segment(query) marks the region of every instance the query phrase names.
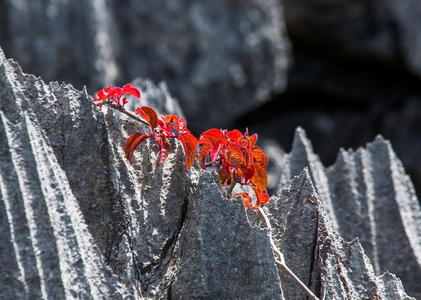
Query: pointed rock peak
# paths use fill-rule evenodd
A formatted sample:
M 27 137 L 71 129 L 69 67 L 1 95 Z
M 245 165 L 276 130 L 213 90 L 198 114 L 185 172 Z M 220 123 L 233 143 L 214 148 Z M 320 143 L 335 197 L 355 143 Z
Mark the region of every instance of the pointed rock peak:
M 291 175 L 294 176 L 300 173 L 304 168 L 309 166 L 312 168 L 313 163 L 320 163 L 318 156 L 314 154 L 312 145 L 306 135 L 305 131 L 299 126 L 296 130 L 291 151 L 289 154 L 289 166 L 291 171 Z
M 338 165 L 342 165 L 346 163 L 350 158 L 350 157 L 353 153 L 353 151 L 352 150 L 348 150 L 348 151 L 341 147 L 338 153 L 334 164 L 332 165 L 334 166 Z
M 412 297 L 407 294 L 406 293 L 403 287 L 402 282 L 396 275 L 387 271 L 383 274 L 379 276 L 379 281 L 380 279 L 383 283 L 383 287 L 382 292 L 384 296 L 385 299 L 395 299 L 412 300 L 416 300 L 416 298 Z
M 391 158 L 397 158 L 389 140 L 385 139 L 382 135 L 377 135 L 373 141 L 368 143 L 363 147 L 359 147 L 358 149 L 354 150 L 351 148 L 347 150 L 341 148 L 337 156 L 334 164 L 330 168 L 340 165 L 348 163 L 353 157 L 356 153 L 362 154 L 366 152 L 366 151 L 370 152 L 375 153 L 377 157 L 384 157 L 384 155 L 390 155 Z
M 384 139 L 384 137 L 380 135 L 377 135 L 374 140 L 366 145 L 365 149 L 371 151 L 384 151 L 388 152 L 392 150 L 393 152 L 390 141 L 386 139 Z
M 307 136 L 306 132 L 305 131 L 302 127 L 297 127 L 295 131 L 291 153 L 295 151 L 300 150 L 304 148 L 306 152 L 313 152 L 313 148 L 311 143 Z
M 377 141 L 384 142 L 388 142 L 386 143 L 390 142 L 386 139 L 380 134 L 376 135 L 374 142 L 375 140 L 375 142 Z
M 302 172 L 298 175 L 293 177 L 293 178 L 288 189 L 290 192 L 295 191 L 299 191 L 306 194 L 311 195 L 316 194 L 316 192 L 311 176 L 307 167 L 305 167 Z
M 364 151 L 362 148 L 355 151 L 352 149 L 345 150 L 344 148 L 340 148 L 335 161 L 332 165 L 328 167 L 328 172 L 335 172 L 335 170 L 345 170 L 349 168 L 355 164 L 354 159 L 355 161 L 355 154 L 359 152 L 360 151 Z
M 0 48 L 0 67 L 7 70 L 5 76 L 9 77 L 7 76 L 13 73 L 13 77 L 17 79 L 15 80 L 20 80 L 20 77 L 27 75 L 23 72 L 21 67 L 18 62 L 12 59 L 8 59 L 5 55 L 5 54 L 1 47 Z M 10 80 L 7 80 L 0 78 L 0 81 L 8 82 Z
M 82 89 L 82 92 L 84 96 L 88 97 L 89 96 L 86 85 L 84 85 Z
M 5 54 L 2 48 L 0 46 L 0 61 L 2 61 L 6 59 Z

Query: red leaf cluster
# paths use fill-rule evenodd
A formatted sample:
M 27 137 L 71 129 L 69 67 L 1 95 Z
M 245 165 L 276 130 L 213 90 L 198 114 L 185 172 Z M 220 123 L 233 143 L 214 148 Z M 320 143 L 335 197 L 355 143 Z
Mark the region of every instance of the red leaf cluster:
M 127 84 L 122 87 L 116 87 L 108 86 L 102 89 L 97 92 L 97 98 L 93 99 L 93 101 L 97 102 L 105 100 L 110 100 L 115 104 L 121 107 L 125 107 L 123 106 L 128 103 L 128 100 L 122 95 L 132 95 L 136 97 L 136 98 L 140 98 L 141 96 L 139 89 L 138 89 L 134 87 L 130 84 Z
M 199 161 L 201 166 L 205 168 L 209 165 L 216 165 L 220 166 L 218 173 L 223 186 L 230 186 L 236 183 L 249 186 L 253 189 L 256 197 L 256 201 L 252 202 L 252 198 L 248 192 L 239 193 L 232 195 L 242 197 L 245 206 L 255 208 L 265 204 L 269 201 L 269 196 L 266 190 L 268 181 L 266 169 L 268 164 L 268 160 L 267 156 L 261 148 L 255 145 L 258 137 L 257 134 L 249 135 L 247 130 L 244 134 L 237 130 L 230 131 L 217 129 L 210 129 L 201 134 L 199 141 L 201 147 L 199 153 Z
M 97 92 L 97 96 L 94 100 L 98 106 L 109 105 L 137 120 L 148 125 L 150 130 L 149 134 L 137 132 L 129 136 L 126 141 L 124 147 L 125 156 L 130 160 L 137 147 L 144 141 L 153 138 L 159 147 L 158 164 L 162 164 L 168 157 L 171 150 L 170 138 L 178 139 L 182 144 L 185 156 L 185 169 L 191 168 L 195 160 L 198 145 L 200 145 L 198 156 L 200 165 L 204 168 L 211 165 L 219 167 L 218 173 L 222 185 L 228 187 L 229 195 L 234 186 L 238 183 L 244 186 L 249 186 L 253 191 L 253 196 L 247 192 L 235 193 L 232 197 L 241 196 L 246 208 L 257 208 L 269 202 L 269 196 L 266 189 L 268 182 L 267 171 L 268 159 L 263 150 L 256 145 L 258 134 L 249 135 L 247 130 L 244 134 L 237 130 L 230 130 L 210 129 L 201 134 L 199 141 L 193 136 L 187 127 L 186 119 L 176 115 L 159 116 L 155 110 L 148 106 L 137 107 L 136 112 L 140 119 L 124 109 L 124 105 L 128 102 L 124 95 L 132 95 L 140 99 L 140 91 L 129 83 L 121 87 L 106 87 Z
M 174 115 L 161 116 L 160 119 L 154 109 L 148 106 L 141 106 L 136 109 L 136 114 L 140 115 L 148 124 L 152 133 L 148 135 L 139 133 L 139 132 L 132 134 L 126 141 L 124 148 L 125 155 L 130 160 L 136 147 L 145 140 L 149 138 L 154 138 L 159 148 L 158 164 L 162 164 L 168 157 L 171 149 L 171 145 L 168 140 L 170 138 L 178 139 L 182 144 L 185 155 L 185 168 L 188 169 L 193 165 L 198 141 L 190 132 L 187 127 L 187 123 L 184 118 Z

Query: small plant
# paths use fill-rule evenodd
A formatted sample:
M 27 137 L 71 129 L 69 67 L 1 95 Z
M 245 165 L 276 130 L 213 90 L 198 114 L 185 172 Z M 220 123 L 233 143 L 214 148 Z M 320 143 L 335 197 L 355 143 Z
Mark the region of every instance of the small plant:
M 96 105 L 101 108 L 105 104 L 113 104 L 120 107 L 124 107 L 124 105 L 128 103 L 128 100 L 122 96 L 127 95 L 132 95 L 140 99 L 141 95 L 139 89 L 135 88 L 130 84 L 125 84 L 122 88 L 109 86 L 104 88 L 97 92 L 98 98 L 93 99 L 94 102 L 103 102 Z
M 101 108 L 103 105 L 107 105 L 120 111 L 132 118 L 148 126 L 150 130 L 150 134 L 144 134 L 137 132 L 129 136 L 124 145 L 124 152 L 127 159 L 131 160 L 134 151 L 141 143 L 147 139 L 154 139 L 159 148 L 159 155 L 157 163 L 162 164 L 168 157 L 171 149 L 171 145 L 168 139 L 173 138 L 178 139 L 182 144 L 185 155 L 185 168 L 187 169 L 191 167 L 195 160 L 198 141 L 190 132 L 187 127 L 187 123 L 184 118 L 172 114 L 170 115 L 158 117 L 157 112 L 152 108 L 148 106 L 137 107 L 135 111 L 141 118 L 124 109 L 124 105 L 128 103 L 124 95 L 132 95 L 139 99 L 141 96 L 139 89 L 135 88 L 130 84 L 126 84 L 122 88 L 109 86 L 97 92 L 98 98 L 93 99 L 94 102 L 98 102 L 96 105 Z
M 124 150 L 126 157 L 130 160 L 135 149 L 141 142 L 149 138 L 153 138 L 159 147 L 159 153 L 158 164 L 162 164 L 167 158 L 171 149 L 171 145 L 168 140 L 170 138 L 178 139 L 182 144 L 185 155 L 185 168 L 188 169 L 193 165 L 198 141 L 190 132 L 187 128 L 187 124 L 184 118 L 171 114 L 172 115 L 163 116 L 159 119 L 155 110 L 148 106 L 143 106 L 136 109 L 136 113 L 141 116 L 146 120 L 151 131 L 149 135 L 137 132 L 131 135 L 127 140 L 124 146 Z
M 278 258 L 274 259 L 284 271 L 305 290 L 311 299 L 319 300 L 296 275 L 286 265 L 283 255 L 273 241 L 271 224 L 265 212 L 262 208 L 270 199 L 266 189 L 268 182 L 267 170 L 268 158 L 264 151 L 256 145 L 258 134 L 249 135 L 248 129 L 244 134 L 235 129 L 230 131 L 218 129 L 210 129 L 202 133 L 198 141 L 188 129 L 186 119 L 175 115 L 158 116 L 155 110 L 148 106 L 141 106 L 135 109 L 135 114 L 126 110 L 123 106 L 129 102 L 124 96 L 131 95 L 137 98 L 141 97 L 140 91 L 129 83 L 120 88 L 109 86 L 97 92 L 97 97 L 93 100 L 99 108 L 105 105 L 117 110 L 142 123 L 148 127 L 150 132 L 146 133 L 135 132 L 128 137 L 124 145 L 124 151 L 126 158 L 130 161 L 136 148 L 145 140 L 152 139 L 157 143 L 159 150 L 157 164 L 161 164 L 168 158 L 171 148 L 170 139 L 179 140 L 182 144 L 185 156 L 185 169 L 190 168 L 194 163 L 198 151 L 199 164 L 203 169 L 212 166 L 217 168 L 221 185 L 226 188 L 226 196 L 230 199 L 238 197 L 242 198 L 245 208 L 252 208 L 260 213 L 264 220 L 269 231 L 269 238 L 271 246 Z M 254 192 L 243 191 L 232 195 L 233 188 L 238 184 Z M 200 151 L 196 150 L 200 145 Z
M 267 156 L 262 149 L 255 145 L 258 138 L 257 134 L 249 135 L 248 130 L 243 134 L 237 129 L 231 131 L 216 129 L 210 129 L 201 134 L 199 142 L 201 146 L 199 153 L 199 161 L 202 168 L 206 168 L 208 165 L 219 166 L 218 174 L 222 185 L 229 187 L 227 197 L 233 197 L 240 196 L 243 200 L 245 207 L 256 208 L 269 202 L 269 196 L 266 189 L 268 183 L 268 179 L 266 169 L 268 164 L 268 160 Z M 243 186 L 248 186 L 252 188 L 256 197 L 254 202 L 253 197 L 247 192 L 242 192 L 231 195 L 232 190 L 237 183 Z

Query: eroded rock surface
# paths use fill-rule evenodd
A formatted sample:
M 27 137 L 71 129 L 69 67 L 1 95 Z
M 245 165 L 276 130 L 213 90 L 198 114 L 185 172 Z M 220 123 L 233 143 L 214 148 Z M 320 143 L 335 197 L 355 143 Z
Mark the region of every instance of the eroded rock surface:
M 46 84 L 39 78 L 23 73 L 18 65 L 0 53 L 0 91 L 1 141 L 0 145 L 1 235 L 4 241 L 0 253 L 2 267 L 0 298 L 10 299 L 85 298 L 121 299 L 129 295 L 133 298 L 164 298 L 172 295 L 176 298 L 184 298 L 196 295 L 227 297 L 235 295 L 244 298 L 251 293 L 265 297 L 283 299 L 274 259 L 268 243 L 266 231 L 252 228 L 247 222 L 245 213 L 240 204 L 232 204 L 223 199 L 214 178 L 207 172 L 194 169 L 185 173 L 181 148 L 173 144 L 175 150 L 163 166 L 156 166 L 156 147 L 151 143 L 143 146 L 135 155 L 135 163 L 131 165 L 123 158 L 122 144 L 129 133 L 146 128 L 123 119 L 115 118 L 110 111 L 105 116 L 93 104 L 88 95 L 67 85 L 54 82 Z M 200 280 L 208 268 L 214 267 L 216 271 L 207 273 L 214 282 L 204 290 L 207 281 Z M 146 98 L 152 98 L 154 94 L 162 96 L 162 92 L 149 84 Z M 191 259 L 202 263 L 193 265 Z M 185 282 L 189 282 L 191 289 L 187 289 Z M 237 256 L 229 258 L 227 252 Z
M 325 206 L 333 226 L 345 240 L 351 240 L 358 237 L 377 274 L 389 271 L 401 278 L 408 293 L 417 297 L 421 297 L 421 238 L 421 209 L 410 179 L 404 170 L 400 161 L 396 156 L 389 142 L 379 136 L 375 141 L 356 151 L 342 149 L 339 153 L 336 163 L 327 169 L 322 165 L 317 155 L 313 151 L 311 143 L 307 138 L 304 131 L 300 128 L 296 131 L 292 151 L 285 158 L 281 167 L 280 189 L 288 185 L 290 180 L 301 172 L 302 168 L 307 166 L 317 191 Z
M 285 257 L 286 262 L 301 280 L 317 292 L 319 297 L 327 299 L 413 299 L 405 294 L 400 280 L 388 274 L 376 276 L 373 267 L 357 238 L 348 243 L 342 239 L 333 227 L 323 203 L 312 183 L 310 175 L 307 169 L 293 179 L 289 186 L 282 190 L 279 194 L 279 198 L 272 202 L 265 208 L 274 227 L 275 235 L 275 240 Z M 286 299 L 302 299 L 306 296 L 300 288 L 284 275 L 280 273 Z M 391 286 L 397 287 L 392 290 Z
M 78 91 L 69 85 L 53 82 L 46 84 L 40 78 L 23 73 L 16 61 L 8 60 L 0 53 L 0 236 L 2 240 L 0 248 L 0 299 L 76 299 L 149 299 L 222 298 L 303 299 L 302 291 L 278 269 L 270 247 L 267 229 L 256 225 L 261 223 L 254 211 L 245 212 L 241 203 L 225 199 L 222 195 L 214 173 L 201 170 L 196 166 L 185 172 L 181 147 L 174 142 L 172 154 L 162 166 L 156 166 L 157 148 L 150 140 L 135 152 L 133 165 L 123 157 L 122 144 L 129 133 L 148 129 L 125 118 L 116 118 L 111 111 L 99 112 L 85 91 Z M 405 294 L 399 279 L 388 273 L 378 277 L 358 241 L 344 242 L 326 212 L 324 197 L 330 192 L 329 178 L 320 164 L 316 166 L 320 172 L 319 177 L 313 176 L 316 190 L 308 173 L 292 178 L 292 173 L 299 170 L 298 163 L 307 162 L 295 154 L 297 164 L 287 173 L 290 181 L 266 209 L 275 228 L 275 241 L 283 251 L 288 264 L 315 293 L 330 299 L 357 299 L 381 297 L 385 299 L 411 299 Z M 167 98 L 165 87 L 146 82 L 146 103 L 163 100 L 162 108 L 176 100 Z M 341 224 L 335 214 L 335 201 L 333 193 L 330 206 L 332 219 Z M 327 178 L 325 188 L 318 194 L 319 178 Z M 405 223 L 404 230 L 414 228 Z M 309 149 L 298 153 L 311 153 Z M 397 164 L 396 172 L 402 171 Z M 314 155 L 311 161 L 318 162 Z

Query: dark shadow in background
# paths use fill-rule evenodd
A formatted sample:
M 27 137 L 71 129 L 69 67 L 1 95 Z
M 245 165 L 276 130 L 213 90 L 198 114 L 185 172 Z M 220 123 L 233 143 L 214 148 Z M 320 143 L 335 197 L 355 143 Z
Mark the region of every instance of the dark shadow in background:
M 273 96 L 271 100 L 253 111 L 236 120 L 235 125 L 243 128 L 248 127 L 253 132 L 258 132 L 260 136 L 278 141 L 286 151 L 290 150 L 295 128 L 300 125 L 305 129 L 314 147 L 315 152 L 320 156 L 325 166 L 330 166 L 335 161 L 339 148 L 358 148 L 373 140 L 379 134 L 390 140 L 395 151 L 402 161 L 420 196 L 421 186 L 421 81 L 398 62 L 393 64 L 373 60 L 369 57 L 350 58 L 337 56 L 333 53 L 327 53 L 306 47 L 297 42 L 294 52 L 295 63 L 289 74 L 289 85 L 284 93 Z

